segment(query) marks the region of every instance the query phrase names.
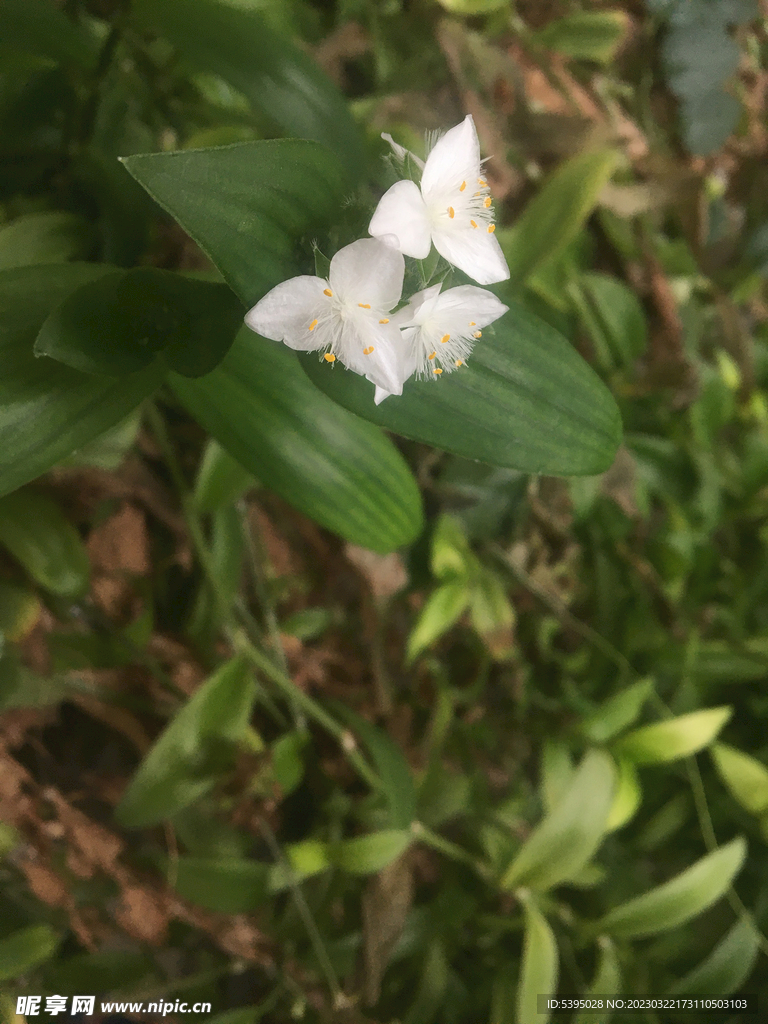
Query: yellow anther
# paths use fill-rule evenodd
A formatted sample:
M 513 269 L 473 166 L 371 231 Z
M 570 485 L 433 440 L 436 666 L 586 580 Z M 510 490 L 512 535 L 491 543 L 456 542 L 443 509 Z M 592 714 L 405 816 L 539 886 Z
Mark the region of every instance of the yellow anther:
M 469 326 L 476 326 L 476 322 L 469 322 Z
M 448 213 L 450 218 L 453 219 L 455 215 L 455 212 L 453 207 L 449 207 L 448 209 Z
M 335 362 L 336 358 L 333 354 L 329 353 L 325 353 L 324 356 L 325 361 L 329 363 L 331 363 Z
M 470 223 L 472 227 L 472 228 L 476 229 L 478 227 L 477 223 L 473 220 L 471 220 Z
M 428 358 L 430 361 L 435 359 L 436 355 L 436 351 L 433 351 L 428 357 Z
M 492 204 L 492 200 L 490 196 L 489 196 L 484 200 L 484 204 L 483 204 L 485 208 L 489 208 Z
M 433 371 L 434 374 L 439 375 L 443 373 L 442 369 L 438 368 L 433 369 Z
M 332 292 L 329 288 L 325 288 L 327 289 L 324 289 L 324 294 L 329 297 L 332 297 L 333 293 Z
M 462 366 L 463 365 L 463 361 L 461 359 L 457 359 L 455 362 L 455 366 L 458 367 Z
M 487 187 L 487 181 L 481 178 L 478 178 L 477 181 L 479 185 L 483 187 Z
M 480 331 L 476 331 L 478 332 L 474 332 L 474 338 L 478 339 L 478 338 L 482 337 L 482 332 Z
M 491 234 L 495 232 L 496 228 L 495 224 L 490 224 L 487 230 L 489 234 Z
M 463 181 L 460 187 L 460 192 L 463 192 L 466 188 L 467 182 L 465 181 Z
M 309 331 L 313 331 L 317 325 L 318 321 L 316 318 L 309 326 Z
M 374 346 L 370 346 L 364 349 L 363 350 L 363 354 L 368 355 L 370 355 L 374 350 Z
M 369 309 L 371 308 L 370 304 L 361 303 L 357 303 L 360 308 Z
M 382 318 L 384 319 L 380 319 L 379 322 L 381 324 L 385 324 L 390 322 L 389 319 L 390 318 Z
M 450 336 L 451 335 L 447 334 L 441 338 L 441 343 L 445 344 L 446 343 L 450 340 Z

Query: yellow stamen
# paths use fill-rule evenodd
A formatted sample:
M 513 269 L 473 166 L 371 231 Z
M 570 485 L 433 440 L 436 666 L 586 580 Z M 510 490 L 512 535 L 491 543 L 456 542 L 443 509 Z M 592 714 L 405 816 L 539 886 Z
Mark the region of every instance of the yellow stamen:
M 470 223 L 472 227 L 472 228 L 476 229 L 478 227 L 477 223 L 473 220 L 471 220 Z
M 438 375 L 442 374 L 443 370 L 439 368 L 435 368 L 433 371 L 434 374 Z
M 473 336 L 477 339 L 483 336 L 481 331 L 476 331 Z
M 309 326 L 309 331 L 313 331 L 317 325 L 318 321 L 316 318 Z
M 332 292 L 329 288 L 325 288 L 327 289 L 324 289 L 324 294 L 329 297 L 332 297 L 333 293 Z
M 461 359 L 457 359 L 455 362 L 456 367 L 459 367 L 463 365 L 463 361 Z
M 488 196 L 484 201 L 484 206 L 485 208 L 489 208 L 492 204 L 492 200 L 490 196 Z
M 487 183 L 484 179 L 480 178 L 477 179 L 479 185 L 483 187 L 487 187 Z
M 453 207 L 449 207 L 448 210 L 449 217 L 452 219 L 454 218 L 455 212 Z
M 469 322 L 469 326 L 476 326 L 476 322 Z
M 490 224 L 487 230 L 489 234 L 491 234 L 495 232 L 496 228 L 495 224 Z
M 441 343 L 446 344 L 449 340 L 451 335 L 447 334 L 441 338 Z
M 357 303 L 360 308 L 369 309 L 371 308 L 370 304 L 361 303 Z
M 467 182 L 465 181 L 463 181 L 460 187 L 460 192 L 463 192 L 466 188 Z
M 374 350 L 374 346 L 369 346 L 363 350 L 363 354 L 368 355 L 370 355 Z
M 384 319 L 380 319 L 379 322 L 381 324 L 385 324 L 390 322 L 389 319 L 390 318 L 382 318 Z
M 324 356 L 325 361 L 329 363 L 331 363 L 335 362 L 336 358 L 333 354 L 329 353 L 325 353 Z
M 436 356 L 436 351 L 433 351 L 428 357 L 429 360 L 434 360 Z

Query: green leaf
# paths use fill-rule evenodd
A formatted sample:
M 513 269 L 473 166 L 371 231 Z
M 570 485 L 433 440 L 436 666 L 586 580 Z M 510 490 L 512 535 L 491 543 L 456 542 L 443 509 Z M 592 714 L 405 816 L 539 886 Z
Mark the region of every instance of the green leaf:
M 73 214 L 62 212 L 43 212 L 21 216 L 0 229 L 0 270 L 38 264 L 48 264 L 86 258 L 92 243 L 92 232 L 88 223 Z
M 711 753 L 718 772 L 736 801 L 750 813 L 758 815 L 768 810 L 768 769 L 758 760 L 730 746 L 718 743 L 713 745 Z
M 18 976 L 35 967 L 52 956 L 61 939 L 46 925 L 35 925 L 15 932 L 0 941 L 0 982 L 5 982 Z
M 607 11 L 580 11 L 551 22 L 533 35 L 533 41 L 546 48 L 576 59 L 587 60 L 607 65 L 614 57 L 625 35 L 629 22 L 628 16 L 622 11 L 609 10 Z
M 304 775 L 304 764 L 302 755 L 307 743 L 307 735 L 303 732 L 292 732 L 282 736 L 272 744 L 271 751 L 273 773 L 284 797 L 294 791 L 301 782 Z
M 250 307 L 272 287 L 298 273 L 296 240 L 326 228 L 336 219 L 345 193 L 343 173 L 336 156 L 316 143 L 292 139 L 237 144 L 221 148 L 132 156 L 123 160 L 124 165 L 154 199 L 171 214 L 210 257 L 241 300 Z
M 540 790 L 544 807 L 547 813 L 551 812 L 562 797 L 572 779 L 574 770 L 570 751 L 566 743 L 553 738 L 546 738 L 542 747 L 541 766 L 541 777 Z
M 231 748 L 241 737 L 247 726 L 255 693 L 254 681 L 246 660 L 237 656 L 221 666 L 195 693 L 170 722 L 145 756 L 115 812 L 118 822 L 126 826 L 139 827 L 154 824 L 193 803 L 213 787 L 220 775 L 225 758 L 229 759 Z
M 759 948 L 759 936 L 751 922 L 745 919 L 736 922 L 732 928 L 706 958 L 683 978 L 675 983 L 670 990 L 670 994 L 695 996 L 702 993 L 714 995 L 726 995 L 739 991 L 747 980 L 753 969 Z
M 63 959 L 58 957 L 47 965 L 43 974 L 45 989 L 50 992 L 69 996 L 86 992 L 98 992 L 104 994 L 134 986 L 153 972 L 153 961 L 146 953 L 137 950 L 102 949 L 94 952 L 76 954 Z
M 97 52 L 96 40 L 69 19 L 52 0 L 0 0 L 0 23 L 2 30 L 0 37 L 0 52 L 18 51 L 36 56 L 75 65 L 89 71 L 95 63 Z
M 90 264 L 62 264 L 0 272 L 0 494 L 6 493 L 33 479 L 122 420 L 160 384 L 163 368 L 153 367 L 118 381 L 85 375 L 46 358 L 36 359 L 33 353 L 34 340 L 47 315 L 76 288 L 103 275 L 112 269 Z
M 587 995 L 597 995 L 610 996 L 619 994 L 621 987 L 621 975 L 619 962 L 614 945 L 607 936 L 601 936 L 599 940 L 600 951 L 598 965 Z M 579 1013 L 574 1024 L 606 1024 L 612 1015 L 611 1011 L 604 1009 L 598 1010 L 585 1010 Z
M 410 664 L 416 657 L 448 631 L 460 618 L 468 606 L 470 597 L 469 585 L 463 579 L 439 586 L 430 596 L 421 611 L 418 619 L 409 636 L 405 663 Z
M 226 358 L 213 373 L 194 381 L 171 375 L 171 387 L 190 413 L 241 465 L 296 508 L 357 545 L 385 553 L 410 542 L 422 531 L 421 497 L 411 473 L 392 443 L 374 428 L 342 410 L 315 389 L 300 372 L 294 356 L 285 346 L 265 340 L 243 327 Z
M 652 691 L 654 685 L 652 678 L 646 678 L 619 692 L 607 700 L 582 722 L 581 730 L 586 737 L 596 743 L 603 743 L 622 731 L 635 721 Z
M 438 0 L 442 7 L 453 14 L 469 17 L 474 17 L 499 11 L 510 6 L 511 0 Z
M 596 851 L 606 831 L 608 814 L 612 803 L 615 783 L 615 768 L 611 759 L 603 751 L 593 750 L 586 754 L 557 804 L 532 833 L 502 877 L 501 888 L 510 889 L 523 885 L 539 889 L 551 888 L 578 873 Z
M 640 805 L 642 798 L 642 792 L 637 772 L 634 763 L 627 759 L 619 759 L 618 784 L 606 825 L 607 831 L 614 831 L 620 828 L 634 816 Z
M 614 751 L 618 756 L 627 758 L 638 764 L 664 763 L 696 753 L 711 743 L 732 715 L 732 708 L 728 705 L 694 712 L 634 730 L 621 738 L 614 746 Z
M 347 840 L 342 840 L 329 845 L 328 854 L 331 864 L 350 874 L 371 874 L 381 870 L 402 855 L 411 844 L 413 837 L 409 830 L 385 830 Z
M 35 342 L 35 354 L 49 356 L 77 370 L 87 373 L 120 376 L 142 370 L 162 351 L 166 365 L 186 376 L 197 377 L 209 373 L 223 359 L 242 323 L 243 308 L 225 285 L 190 279 L 168 271 L 143 266 L 130 271 L 110 274 L 83 286 L 69 296 L 45 321 Z
M 246 470 L 224 449 L 215 440 L 210 439 L 205 448 L 195 483 L 194 496 L 195 505 L 200 512 L 211 512 L 223 507 L 232 505 L 249 490 L 255 486 L 254 476 Z
M 131 6 L 132 17 L 149 30 L 157 32 L 178 48 L 184 57 L 202 69 L 218 75 L 247 97 L 252 104 L 289 135 L 322 143 L 339 156 L 350 178 L 363 176 L 365 164 L 361 133 L 351 116 L 348 106 L 338 89 L 324 74 L 314 59 L 282 36 L 273 32 L 257 12 L 215 0 L 134 0 Z
M 565 162 L 553 172 L 536 195 L 529 203 L 513 227 L 497 232 L 510 269 L 510 288 L 520 284 L 542 265 L 560 254 L 577 235 L 594 208 L 604 186 L 610 179 L 616 166 L 618 155 L 612 148 L 583 152 Z
M 0 631 L 8 641 L 18 641 L 25 637 L 31 630 L 37 621 L 41 608 L 40 600 L 31 589 L 0 581 Z
M 44 495 L 25 489 L 0 497 L 0 546 L 5 547 L 41 587 L 62 597 L 80 597 L 88 589 L 90 572 L 88 556 L 80 536 L 56 503 Z
M 524 902 L 525 918 L 525 928 L 522 961 L 517 1000 L 517 1024 L 529 1024 L 533 1021 L 540 1021 L 545 1024 L 550 1020 L 550 1012 L 538 1013 L 537 995 L 552 996 L 556 990 L 558 977 L 558 952 L 555 937 L 545 918 L 529 897 Z
M 644 311 L 636 295 L 622 281 L 605 274 L 584 272 L 572 286 L 571 295 L 578 295 L 577 310 L 592 313 L 584 318 L 587 329 L 598 347 L 608 347 L 614 365 L 630 368 L 634 361 L 644 353 L 647 342 L 647 329 Z M 595 336 L 598 332 L 600 336 L 600 343 Z
M 294 881 L 298 882 L 330 868 L 329 847 L 327 843 L 314 839 L 308 839 L 285 847 L 283 851 L 287 862 L 274 864 L 270 869 L 268 886 L 271 894 L 290 888 Z
M 694 865 L 667 882 L 613 909 L 595 925 L 595 929 L 622 938 L 632 938 L 654 934 L 680 925 L 707 909 L 726 892 L 742 865 L 747 849 L 744 838 L 737 838 L 725 846 L 702 858 Z
M 239 859 L 218 860 L 183 856 L 175 864 L 174 889 L 185 899 L 206 909 L 225 914 L 239 914 L 253 912 L 265 902 L 270 865 L 251 860 Z
M 458 521 L 451 515 L 444 514 L 439 517 L 432 536 L 431 547 L 431 571 L 437 578 L 444 581 L 467 578 L 477 568 L 477 560 Z
M 404 436 L 474 460 L 534 473 L 554 475 L 593 475 L 605 471 L 613 461 L 621 436 L 620 416 L 613 397 L 592 370 L 559 333 L 519 305 L 515 304 L 476 345 L 467 366 L 436 381 L 408 381 L 402 396 L 388 398 L 378 406 L 373 405 L 373 385 L 356 374 L 339 372 L 310 354 L 300 356 L 301 366 L 318 387 L 357 415 Z
M 59 704 L 70 695 L 70 682 L 67 677 L 57 674 L 38 675 L 21 663 L 15 652 L 11 650 L 0 659 L 0 711 L 18 708 L 44 707 Z

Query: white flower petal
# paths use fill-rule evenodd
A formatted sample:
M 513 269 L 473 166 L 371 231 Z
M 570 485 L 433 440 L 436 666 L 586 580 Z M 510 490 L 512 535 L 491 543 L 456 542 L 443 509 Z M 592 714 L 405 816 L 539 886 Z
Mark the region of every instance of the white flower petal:
M 480 284 L 485 285 L 500 282 L 509 278 L 510 274 L 505 258 L 495 235 L 481 228 L 475 229 L 469 228 L 437 230 L 433 233 L 433 241 L 438 252 L 449 262 Z
M 414 182 L 404 179 L 394 184 L 381 198 L 368 228 L 370 234 L 377 238 L 386 235 L 395 235 L 398 241 L 398 247 L 401 252 L 414 258 L 425 259 L 431 249 L 430 234 L 430 226 L 427 209 L 418 187 Z
M 311 276 L 299 276 L 281 283 L 266 294 L 245 316 L 245 322 L 249 328 L 266 338 L 277 341 L 283 341 L 293 349 L 307 351 L 323 347 L 325 343 L 316 329 L 310 330 L 310 324 L 319 317 L 328 304 L 323 292 L 327 285 L 322 279 Z
M 374 401 L 377 406 L 385 399 L 397 393 L 388 391 L 384 388 L 377 385 L 375 388 Z M 396 394 L 400 394 L 403 392 L 399 392 Z
M 409 327 L 422 322 L 431 314 L 438 300 L 442 285 L 439 283 L 424 290 L 414 294 L 406 306 L 393 315 L 392 320 L 401 328 Z
M 509 308 L 490 291 L 470 285 L 465 285 L 452 288 L 441 294 L 436 302 L 435 317 L 455 320 L 464 332 L 469 325 L 479 329 L 486 327 L 502 316 Z
M 480 154 L 479 143 L 472 115 L 467 115 L 464 121 L 441 137 L 428 155 L 422 176 L 421 191 L 428 206 L 434 198 L 443 198 L 445 194 L 459 189 L 463 181 L 468 181 L 470 188 L 475 188 L 477 179 L 480 175 Z
M 405 349 L 402 345 L 399 330 L 392 325 L 371 325 L 362 342 L 358 341 L 357 345 L 347 345 L 342 360 L 347 367 L 364 376 L 378 386 L 393 394 L 401 394 L 403 383 L 406 378 L 404 364 Z
M 401 298 L 404 274 L 404 262 L 402 254 L 374 238 L 365 238 L 352 243 L 338 251 L 330 261 L 330 287 L 339 300 L 352 304 L 366 304 L 377 310 L 390 311 Z

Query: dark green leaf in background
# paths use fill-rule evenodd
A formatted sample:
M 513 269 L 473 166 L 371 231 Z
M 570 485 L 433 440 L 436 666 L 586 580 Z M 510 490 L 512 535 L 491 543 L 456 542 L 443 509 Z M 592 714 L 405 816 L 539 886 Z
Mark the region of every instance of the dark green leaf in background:
M 15 932 L 0 941 L 0 982 L 7 981 L 20 975 L 51 957 L 59 943 L 60 939 L 53 930 L 46 925 L 34 925 Z
M 37 264 L 47 264 L 87 258 L 93 242 L 93 230 L 89 223 L 76 215 L 64 212 L 44 212 L 28 214 L 17 218 L 0 229 L 0 270 Z
M 326 230 L 336 217 L 345 192 L 344 174 L 336 156 L 316 143 L 292 139 L 237 144 L 216 149 L 133 156 L 123 160 L 126 167 L 163 208 L 171 214 L 211 258 L 240 299 L 250 307 L 274 285 L 297 274 L 297 240 L 312 231 Z
M 81 27 L 76 26 L 52 0 L 0 0 L 0 53 L 18 51 L 32 55 L 72 64 L 86 70 L 91 69 L 95 63 L 97 54 L 97 42 Z
M 162 368 L 152 367 L 118 381 L 82 374 L 48 358 L 34 358 L 33 347 L 35 337 L 48 314 L 75 289 L 108 273 L 112 268 L 83 264 L 62 264 L 53 266 L 24 268 L 0 272 L 0 493 L 6 493 L 33 479 L 120 421 L 160 384 L 163 374 Z
M 193 416 L 241 465 L 296 508 L 352 542 L 379 552 L 388 552 L 413 540 L 422 528 L 421 500 L 414 478 L 392 443 L 379 431 L 336 406 L 309 383 L 297 365 L 295 355 L 283 345 L 262 339 L 244 326 L 224 361 L 213 373 L 194 381 L 171 375 L 171 387 Z
M 467 366 L 436 381 L 407 381 L 403 395 L 387 398 L 378 407 L 373 404 L 373 385 L 357 375 L 323 364 L 310 354 L 300 356 L 300 363 L 311 380 L 333 399 L 363 417 L 397 433 L 471 459 L 530 472 L 557 475 L 587 475 L 600 473 L 611 465 L 620 440 L 621 426 L 618 409 L 609 391 L 572 347 L 552 328 L 516 304 L 476 344 Z
M 361 133 L 351 116 L 348 105 L 337 88 L 310 57 L 286 38 L 274 32 L 256 10 L 236 7 L 218 0 L 133 0 L 132 15 L 142 26 L 161 35 L 175 46 L 183 57 L 200 68 L 218 75 L 247 97 L 254 106 L 291 136 L 319 141 L 338 155 L 350 179 L 363 175 L 365 164 Z

